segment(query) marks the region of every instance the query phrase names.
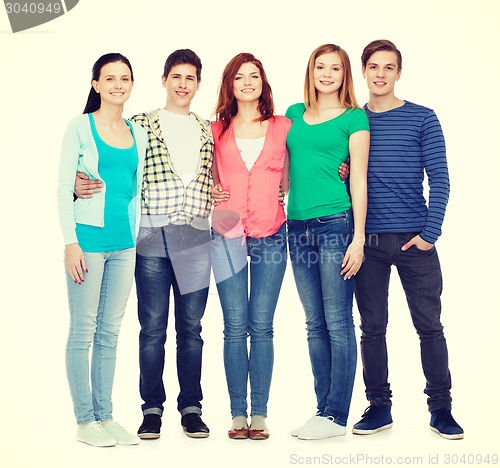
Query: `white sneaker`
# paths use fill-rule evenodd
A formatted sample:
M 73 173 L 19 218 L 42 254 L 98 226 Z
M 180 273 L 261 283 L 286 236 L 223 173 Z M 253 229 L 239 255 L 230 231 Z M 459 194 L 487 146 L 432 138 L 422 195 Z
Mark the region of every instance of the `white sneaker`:
M 111 436 L 115 438 L 117 443 L 121 445 L 136 445 L 140 443 L 139 437 L 126 431 L 121 425 L 114 421 L 110 421 L 103 424 L 102 426 Z
M 294 437 L 298 437 L 299 432 L 306 428 L 306 427 L 313 426 L 319 422 L 323 419 L 320 415 L 317 414 L 312 417 L 304 424 L 303 425 L 296 428 L 291 431 L 291 435 Z
M 95 421 L 84 426 L 79 426 L 77 430 L 77 441 L 85 443 L 94 446 L 99 447 L 103 447 L 114 446 L 117 442 L 116 438 L 112 436 L 109 432 L 105 431 L 103 427 L 100 422 Z
M 346 434 L 346 427 L 340 425 L 335 423 L 332 417 L 320 417 L 320 420 L 312 424 L 307 425 L 300 430 L 297 436 L 299 439 L 308 440 L 316 440 L 329 438 L 338 436 L 342 436 Z

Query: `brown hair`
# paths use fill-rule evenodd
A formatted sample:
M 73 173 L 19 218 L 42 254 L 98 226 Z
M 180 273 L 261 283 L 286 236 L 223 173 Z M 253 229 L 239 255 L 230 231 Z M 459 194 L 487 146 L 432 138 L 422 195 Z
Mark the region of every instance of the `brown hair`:
M 230 123 L 230 119 L 237 114 L 238 108 L 236 99 L 234 95 L 233 86 L 234 79 L 240 68 L 244 64 L 249 62 L 255 65 L 259 70 L 262 81 L 262 92 L 259 98 L 258 109 L 261 115 L 260 122 L 267 120 L 274 115 L 274 104 L 272 95 L 272 91 L 262 64 L 255 56 L 249 53 L 240 53 L 231 59 L 224 69 L 219 87 L 218 99 L 215 110 L 215 114 L 216 120 L 222 122 L 221 136 L 228 128 Z
M 167 59 L 164 66 L 163 76 L 167 78 L 171 70 L 174 66 L 187 64 L 192 65 L 196 68 L 196 75 L 198 83 L 201 79 L 202 64 L 200 59 L 196 53 L 189 49 L 178 49 L 171 53 Z
M 342 108 L 355 108 L 359 107 L 355 97 L 351 67 L 349 58 L 346 52 L 340 46 L 333 44 L 324 44 L 315 49 L 310 56 L 306 72 L 304 90 L 304 100 L 306 107 L 310 107 L 315 111 L 317 107 L 317 91 L 314 82 L 314 75 L 315 61 L 319 56 L 330 53 L 335 53 L 339 55 L 344 73 L 343 82 L 339 89 L 339 99 Z
M 386 51 L 393 52 L 397 55 L 397 59 L 398 73 L 402 68 L 402 56 L 400 51 L 399 51 L 394 43 L 388 40 L 376 40 L 369 43 L 364 49 L 361 56 L 362 67 L 365 68 L 369 60 L 373 54 L 379 51 Z

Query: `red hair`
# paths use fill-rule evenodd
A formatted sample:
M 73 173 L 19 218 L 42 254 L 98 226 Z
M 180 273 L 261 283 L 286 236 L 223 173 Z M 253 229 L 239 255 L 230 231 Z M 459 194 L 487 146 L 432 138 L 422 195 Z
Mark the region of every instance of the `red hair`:
M 242 65 L 246 63 L 253 63 L 259 70 L 262 81 L 262 92 L 259 98 L 258 109 L 261 115 L 260 122 L 270 119 L 274 114 L 274 104 L 272 95 L 272 91 L 262 64 L 255 56 L 249 53 L 241 53 L 232 58 L 224 69 L 219 87 L 218 101 L 215 110 L 215 116 L 216 120 L 222 122 L 222 126 L 221 135 L 229 128 L 231 118 L 237 114 L 238 108 L 237 101 L 234 95 L 233 86 L 235 77 Z

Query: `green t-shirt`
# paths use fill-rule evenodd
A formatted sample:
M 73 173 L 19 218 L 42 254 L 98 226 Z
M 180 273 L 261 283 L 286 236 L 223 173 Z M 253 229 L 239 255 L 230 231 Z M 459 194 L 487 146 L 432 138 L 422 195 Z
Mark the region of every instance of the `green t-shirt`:
M 288 219 L 303 220 L 336 214 L 349 209 L 352 205 L 346 186 L 339 176 L 338 170 L 341 163 L 345 162 L 349 156 L 349 138 L 353 133 L 363 130 L 369 131 L 369 124 L 368 117 L 361 108 L 348 109 L 338 117 L 319 124 L 310 125 L 304 121 L 303 116 L 306 108 L 304 104 L 300 103 L 289 107 L 285 115 L 292 120 L 292 126 L 287 137 L 287 145 L 290 157 L 290 186 L 287 215 Z

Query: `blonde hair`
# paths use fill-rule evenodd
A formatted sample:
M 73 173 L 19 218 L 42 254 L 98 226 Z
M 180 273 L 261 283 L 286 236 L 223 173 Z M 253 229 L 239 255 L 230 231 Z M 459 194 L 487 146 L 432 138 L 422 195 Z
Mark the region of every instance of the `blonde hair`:
M 310 56 L 305 76 L 304 95 L 304 101 L 305 105 L 315 111 L 317 110 L 317 92 L 314 81 L 314 71 L 316 59 L 322 55 L 330 53 L 336 53 L 340 57 L 341 63 L 344 73 L 343 82 L 339 89 L 339 97 L 341 108 L 358 108 L 359 106 L 355 97 L 354 87 L 350 62 L 348 55 L 342 48 L 334 44 L 323 44 L 314 50 Z

